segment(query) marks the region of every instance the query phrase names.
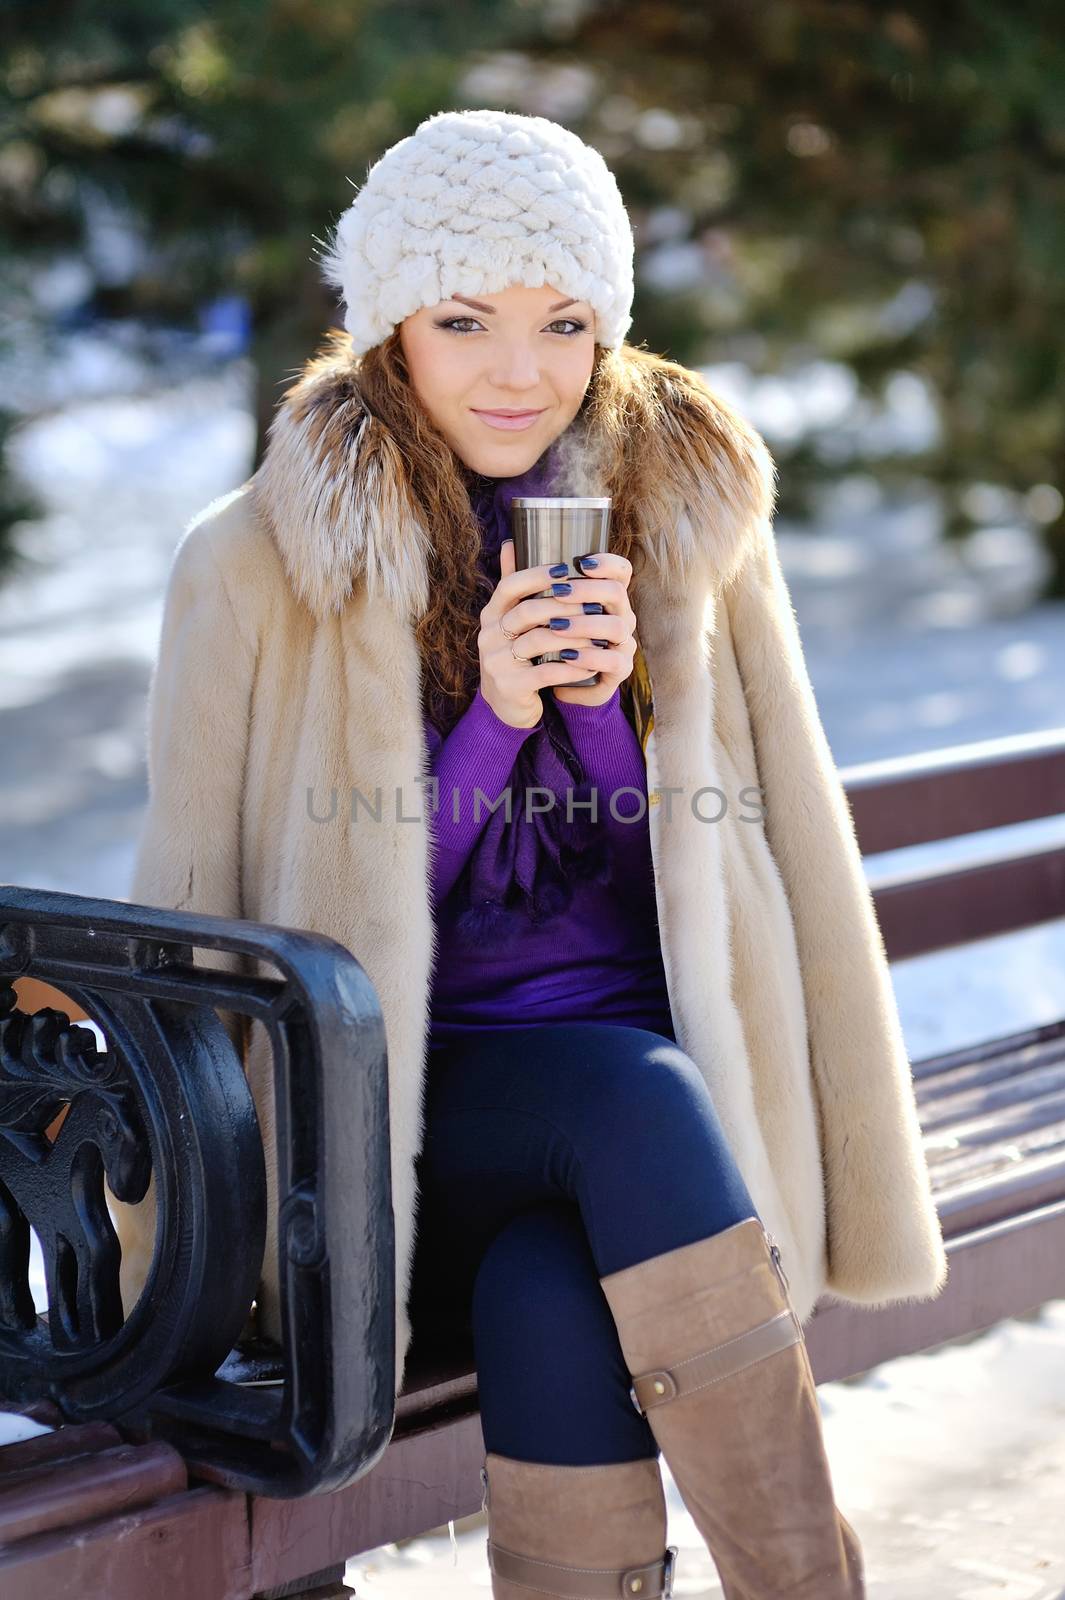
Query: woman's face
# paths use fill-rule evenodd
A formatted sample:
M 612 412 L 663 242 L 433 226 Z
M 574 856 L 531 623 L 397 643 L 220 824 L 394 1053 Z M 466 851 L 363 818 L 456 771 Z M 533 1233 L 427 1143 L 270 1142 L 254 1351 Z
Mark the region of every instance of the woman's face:
M 400 340 L 413 388 L 436 425 L 468 468 L 487 476 L 508 477 L 528 470 L 577 415 L 591 378 L 595 354 L 595 315 L 587 301 L 571 301 L 555 288 L 518 285 L 476 299 L 462 295 L 419 310 L 400 323 Z M 538 412 L 519 427 L 500 426 L 487 412 Z

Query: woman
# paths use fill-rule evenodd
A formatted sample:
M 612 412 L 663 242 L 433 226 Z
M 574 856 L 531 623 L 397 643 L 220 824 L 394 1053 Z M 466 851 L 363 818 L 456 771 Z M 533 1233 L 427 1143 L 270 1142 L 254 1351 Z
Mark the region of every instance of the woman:
M 624 343 L 632 299 L 633 236 L 616 183 L 599 154 L 547 119 L 487 110 L 436 114 L 376 162 L 329 244 L 323 268 L 346 302 L 345 324 L 285 395 L 256 475 L 197 518 L 175 554 L 151 698 L 150 800 L 130 899 L 317 930 L 350 948 L 375 984 L 387 1025 L 396 1257 L 396 1390 L 400 1391 L 414 1321 L 433 1310 L 469 1321 L 477 1355 L 494 1596 L 660 1594 L 671 1586 L 658 1455 L 664 1455 L 732 1597 L 863 1595 L 858 1538 L 835 1506 L 802 1326 L 822 1292 L 865 1305 L 938 1294 L 947 1273 L 890 977 L 847 806 L 821 727 L 772 533 L 773 466 L 762 439 L 693 372 Z M 611 550 L 568 571 L 516 570 L 506 517 L 512 494 L 593 489 L 612 496 Z M 373 824 L 314 822 L 313 789 L 397 798 Z M 269 1049 L 258 1023 L 244 1045 L 270 1158 Z M 260 1302 L 265 1332 L 278 1334 L 274 1223 Z M 145 1261 L 126 1218 L 127 1297 Z M 512 812 L 473 813 L 474 789 L 494 801 L 509 786 Z M 545 813 L 521 804 L 535 787 L 562 802 Z M 527 426 L 493 421 L 493 410 L 536 412 Z M 598 816 L 565 808 L 597 790 Z M 565 634 L 566 661 L 542 663 Z

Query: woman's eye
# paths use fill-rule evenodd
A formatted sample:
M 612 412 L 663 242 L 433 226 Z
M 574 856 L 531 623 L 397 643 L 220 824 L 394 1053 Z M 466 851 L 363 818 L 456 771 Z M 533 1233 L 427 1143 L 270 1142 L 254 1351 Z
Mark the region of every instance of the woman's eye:
M 468 333 L 471 329 L 459 327 L 458 324 L 472 324 L 476 326 L 481 326 L 476 318 L 464 317 L 456 317 L 436 323 L 437 327 L 455 332 L 461 335 Z M 562 336 L 569 338 L 586 330 L 587 324 L 579 319 L 560 319 L 548 325 L 550 327 L 560 327 L 568 324 L 574 331 Z

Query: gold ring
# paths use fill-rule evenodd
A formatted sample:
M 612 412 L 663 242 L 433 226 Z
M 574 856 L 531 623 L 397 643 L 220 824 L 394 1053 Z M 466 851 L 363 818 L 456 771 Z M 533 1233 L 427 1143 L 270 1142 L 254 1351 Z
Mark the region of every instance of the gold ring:
M 511 642 L 519 636 L 516 634 L 511 634 L 505 627 L 500 618 L 499 626 L 504 636 Z

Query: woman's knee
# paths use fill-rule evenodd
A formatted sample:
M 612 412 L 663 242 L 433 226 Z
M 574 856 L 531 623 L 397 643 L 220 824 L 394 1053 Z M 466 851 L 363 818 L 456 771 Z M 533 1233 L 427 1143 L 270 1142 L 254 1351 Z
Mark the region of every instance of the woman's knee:
M 659 1453 L 647 1422 L 630 1406 L 628 1373 L 609 1306 L 603 1293 L 578 1210 L 567 1202 L 549 1202 L 520 1214 L 498 1233 L 483 1255 L 474 1286 L 472 1309 L 482 1427 L 486 1448 L 529 1460 L 575 1464 L 627 1460 Z
M 601 1038 L 590 1077 L 592 1098 L 582 1102 L 583 1119 L 574 1129 L 572 1142 L 577 1161 L 576 1185 L 592 1247 L 601 1275 L 721 1230 L 758 1213 L 699 1068 L 679 1045 L 639 1029 L 617 1030 L 614 1039 Z
M 600 1284 L 598 1271 L 578 1207 L 569 1202 L 547 1202 L 517 1216 L 497 1234 L 482 1258 L 473 1287 L 472 1320 L 478 1363 L 498 1373 L 521 1371 L 523 1381 L 543 1395 L 586 1385 L 592 1372 L 603 1376 L 608 1368 L 624 1376 L 616 1326 Z
M 697 1065 L 678 1044 L 638 1027 L 620 1027 L 610 1030 L 613 1038 L 602 1038 L 590 1068 L 594 1105 L 593 1128 L 596 1142 L 621 1151 L 629 1140 L 641 1146 L 660 1141 L 664 1154 L 671 1149 L 677 1156 L 677 1141 L 692 1136 L 701 1141 L 716 1140 L 725 1151 L 724 1136 L 711 1093 Z
M 498 1232 L 483 1254 L 476 1275 L 473 1292 L 474 1332 L 502 1325 L 508 1344 L 522 1343 L 542 1351 L 554 1335 L 585 1315 L 593 1291 L 601 1295 L 587 1239 L 577 1209 L 569 1202 L 546 1203 L 520 1213 Z

